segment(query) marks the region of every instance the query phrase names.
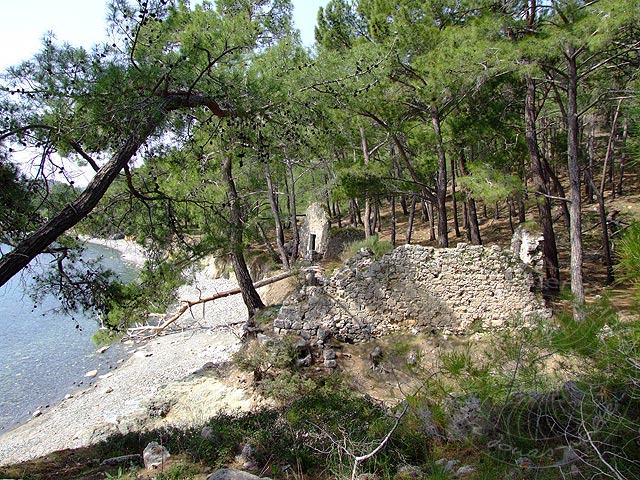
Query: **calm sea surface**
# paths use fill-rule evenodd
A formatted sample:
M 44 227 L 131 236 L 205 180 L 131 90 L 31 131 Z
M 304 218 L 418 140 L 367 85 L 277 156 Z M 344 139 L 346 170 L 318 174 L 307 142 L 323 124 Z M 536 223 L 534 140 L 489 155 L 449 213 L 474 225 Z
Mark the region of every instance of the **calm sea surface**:
M 18 425 L 28 419 L 36 409 L 45 410 L 76 389 L 88 386 L 98 377 L 88 378 L 83 375 L 96 368 L 100 376 L 119 366 L 116 361 L 125 355 L 124 348 L 118 344 L 112 346 L 103 354 L 96 353 L 97 348 L 90 339 L 99 327 L 95 318 L 88 318 L 81 313 L 74 315 L 75 319 L 53 311 L 58 305 L 54 297 L 49 297 L 36 307 L 28 295 L 30 276 L 25 274 L 24 278 L 14 278 L 0 289 L 0 433 Z M 124 280 L 132 280 L 136 274 L 136 267 L 124 262 L 117 251 L 97 245 L 89 245 L 84 255 L 89 258 L 101 257 L 104 265 L 117 273 Z M 46 256 L 41 256 L 41 263 L 47 262 Z M 3 246 L 1 251 L 6 252 L 7 248 Z

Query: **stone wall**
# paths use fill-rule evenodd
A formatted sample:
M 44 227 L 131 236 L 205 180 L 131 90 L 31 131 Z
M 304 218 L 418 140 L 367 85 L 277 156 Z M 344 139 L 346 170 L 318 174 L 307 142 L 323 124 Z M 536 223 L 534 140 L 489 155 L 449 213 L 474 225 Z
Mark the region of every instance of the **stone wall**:
M 459 244 L 457 248 L 441 249 L 411 245 L 400 246 L 377 261 L 370 252 L 363 250 L 327 278 L 303 287 L 285 301 L 274 323 L 276 333 L 294 333 L 312 341 L 321 343 L 331 336 L 346 342 L 359 342 L 395 331 L 408 329 L 448 333 L 464 333 L 479 328 L 495 328 L 514 318 L 532 319 L 537 316 L 549 317 L 550 313 L 532 292 L 533 278 L 524 265 L 514 260 L 510 251 L 502 251 L 497 245 L 489 248 Z

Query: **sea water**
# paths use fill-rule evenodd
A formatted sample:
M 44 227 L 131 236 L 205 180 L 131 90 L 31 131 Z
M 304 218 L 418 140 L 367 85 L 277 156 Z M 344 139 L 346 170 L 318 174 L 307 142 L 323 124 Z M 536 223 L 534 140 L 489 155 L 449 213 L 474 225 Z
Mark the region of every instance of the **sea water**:
M 97 319 L 81 313 L 70 316 L 53 311 L 60 305 L 54 296 L 49 296 L 36 306 L 29 296 L 29 289 L 33 287 L 29 274 L 22 276 L 18 275 L 0 288 L 0 434 L 28 420 L 36 410 L 43 411 L 77 389 L 90 386 L 100 376 L 118 367 L 117 361 L 125 355 L 124 348 L 118 344 L 113 344 L 105 353 L 97 353 L 97 348 L 92 341 L 92 337 L 99 327 Z M 97 245 L 89 244 L 83 255 L 87 258 L 101 258 L 102 265 L 112 270 L 124 281 L 132 280 L 136 274 L 136 266 L 124 262 L 116 250 Z M 42 254 L 34 268 L 43 268 L 50 259 Z M 98 369 L 98 376 L 85 377 L 86 372 Z M 3 245 L 2 252 L 6 253 L 8 249 Z

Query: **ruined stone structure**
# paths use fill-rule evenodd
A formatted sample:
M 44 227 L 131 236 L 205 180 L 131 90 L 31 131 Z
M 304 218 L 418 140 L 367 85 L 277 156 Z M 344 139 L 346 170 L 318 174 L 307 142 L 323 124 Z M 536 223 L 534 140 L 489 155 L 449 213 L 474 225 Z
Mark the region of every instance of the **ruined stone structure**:
M 536 317 L 548 317 L 550 313 L 532 292 L 533 280 L 525 265 L 515 260 L 511 252 L 502 251 L 497 245 L 489 248 L 459 244 L 457 248 L 441 249 L 411 245 L 400 246 L 377 261 L 370 252 L 363 250 L 330 276 L 317 284 L 303 287 L 284 303 L 273 325 L 277 333 L 294 333 L 321 345 L 330 335 L 344 342 L 359 342 L 395 331 L 409 329 L 447 333 L 462 333 L 481 328 L 493 328 L 502 326 L 511 319 L 530 320 Z
M 301 251 L 305 259 L 312 261 L 323 257 L 326 250 L 329 238 L 330 224 L 329 220 L 323 207 L 320 203 L 315 202 L 308 206 L 305 215 L 305 221 L 301 229 L 300 241 Z

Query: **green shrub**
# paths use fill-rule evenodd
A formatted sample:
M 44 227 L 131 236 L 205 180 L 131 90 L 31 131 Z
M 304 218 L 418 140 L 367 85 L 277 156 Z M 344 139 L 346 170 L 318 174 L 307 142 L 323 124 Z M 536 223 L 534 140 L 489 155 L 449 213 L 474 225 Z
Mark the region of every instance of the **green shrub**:
M 352 257 L 362 249 L 364 248 L 372 251 L 376 259 L 380 259 L 384 255 L 392 251 L 393 249 L 393 243 L 386 241 L 380 241 L 378 235 L 373 235 L 368 239 L 351 243 L 346 246 L 343 252 L 342 258 L 345 260 Z

